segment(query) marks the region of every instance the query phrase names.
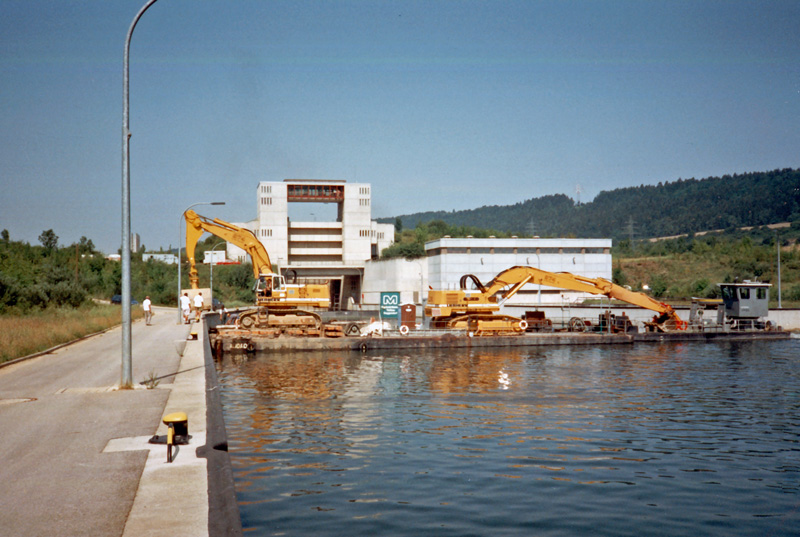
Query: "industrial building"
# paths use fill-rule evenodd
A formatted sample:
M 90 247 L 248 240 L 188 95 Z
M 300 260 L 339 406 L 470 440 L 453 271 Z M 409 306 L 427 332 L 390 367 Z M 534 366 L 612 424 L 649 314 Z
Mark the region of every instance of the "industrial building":
M 447 237 L 426 243 L 429 278 L 429 285 L 435 289 L 457 289 L 462 275 L 473 274 L 482 282 L 487 283 L 499 273 L 513 266 L 530 266 L 550 272 L 566 272 L 591 278 L 612 279 L 612 239 L 546 238 L 516 238 L 504 239 L 452 238 Z M 511 302 L 518 305 L 555 304 L 578 301 L 593 296 L 586 293 L 527 284 L 515 296 Z
M 422 304 L 428 288 L 446 290 L 459 288 L 462 275 L 473 274 L 483 283 L 488 283 L 499 273 L 514 266 L 530 266 L 550 272 L 566 272 L 591 278 L 612 279 L 611 239 L 523 238 L 455 238 L 445 237 L 425 244 L 427 257 L 416 260 L 388 260 L 368 263 L 365 272 L 364 301 L 366 305 L 377 303 L 381 291 L 400 291 L 402 303 Z M 524 309 L 544 305 L 572 304 L 593 296 L 587 293 L 529 284 L 523 287 L 506 306 Z
M 357 304 L 361 302 L 364 267 L 369 260 L 378 258 L 382 249 L 391 245 L 394 239 L 394 225 L 374 222 L 371 216 L 371 185 L 367 183 L 348 183 L 343 180 L 322 180 L 288 179 L 281 182 L 260 182 L 257 187 L 257 218 L 251 222 L 236 224 L 252 230 L 265 247 L 275 268 L 289 280 L 317 283 L 331 282 L 331 303 L 333 308 L 344 309 L 349 304 Z M 296 203 L 335 204 L 335 218 L 331 221 L 291 221 L 290 216 L 290 205 Z M 250 262 L 249 256 L 241 249 L 228 242 L 227 255 L 229 259 Z

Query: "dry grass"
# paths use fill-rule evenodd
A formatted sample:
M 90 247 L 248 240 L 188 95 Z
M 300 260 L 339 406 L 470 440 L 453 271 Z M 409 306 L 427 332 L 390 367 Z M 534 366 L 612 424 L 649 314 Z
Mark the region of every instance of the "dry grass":
M 81 337 L 121 324 L 121 310 L 120 306 L 104 305 L 95 305 L 75 309 L 50 309 L 22 316 L 12 315 L 0 316 L 0 363 L 48 349 L 60 344 L 72 341 Z M 134 319 L 142 317 L 141 308 L 134 308 L 131 313 Z

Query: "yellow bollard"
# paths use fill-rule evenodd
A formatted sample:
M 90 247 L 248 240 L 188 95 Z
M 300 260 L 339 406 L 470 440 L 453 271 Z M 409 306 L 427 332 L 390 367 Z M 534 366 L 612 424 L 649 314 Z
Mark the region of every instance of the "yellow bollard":
M 176 436 L 182 436 L 184 440 L 177 443 L 188 443 L 188 418 L 185 412 L 176 412 L 167 415 L 163 419 L 163 423 L 168 426 L 167 441 L 167 462 L 170 463 L 173 461 L 173 446 L 176 442 Z

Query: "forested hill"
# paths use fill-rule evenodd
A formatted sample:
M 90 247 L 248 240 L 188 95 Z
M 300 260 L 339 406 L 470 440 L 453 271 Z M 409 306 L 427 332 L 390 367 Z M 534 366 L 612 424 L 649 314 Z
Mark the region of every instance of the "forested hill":
M 378 219 L 390 223 L 400 219 L 404 228 L 412 228 L 419 224 L 439 219 L 452 226 L 469 226 L 508 232 L 524 236 L 537 235 L 545 237 L 609 237 L 616 238 L 669 236 L 684 233 L 800 220 L 800 169 L 785 169 L 772 171 L 701 179 L 679 179 L 673 182 L 603 191 L 591 202 L 578 204 L 563 194 L 530 199 L 510 206 L 486 206 L 471 210 L 428 212 Z

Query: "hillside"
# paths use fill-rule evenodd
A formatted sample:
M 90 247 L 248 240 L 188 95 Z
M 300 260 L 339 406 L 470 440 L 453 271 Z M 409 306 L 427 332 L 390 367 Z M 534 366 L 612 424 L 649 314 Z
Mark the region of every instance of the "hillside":
M 579 236 L 583 237 L 640 238 L 688 234 L 715 229 L 728 229 L 800 220 L 800 169 L 784 169 L 764 172 L 728 175 L 703 179 L 679 179 L 673 182 L 603 191 L 592 202 L 577 204 L 564 194 L 533 198 L 510 206 L 486 206 L 470 210 L 426 212 L 379 219 L 380 222 L 393 223 L 400 219 L 403 228 L 414 228 L 419 224 L 439 220 L 451 226 L 470 226 L 493 229 L 522 236 L 538 235 L 545 237 Z

